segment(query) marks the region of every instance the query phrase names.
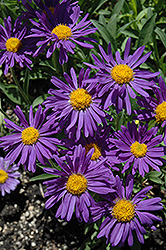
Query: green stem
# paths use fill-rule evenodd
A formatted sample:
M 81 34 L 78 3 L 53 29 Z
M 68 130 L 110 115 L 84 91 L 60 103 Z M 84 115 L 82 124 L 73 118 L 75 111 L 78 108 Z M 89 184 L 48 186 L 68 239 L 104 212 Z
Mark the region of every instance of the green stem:
M 55 68 L 57 73 L 58 73 L 57 59 L 56 55 L 56 51 L 54 51 L 52 55 L 53 56 L 52 59 L 54 67 Z
M 19 83 L 15 74 L 14 68 L 12 66 L 11 68 L 11 72 L 15 83 L 18 88 L 18 89 L 20 92 L 20 93 L 27 104 L 30 105 L 31 104 L 28 98 L 22 89 Z
M 8 119 L 11 121 L 12 121 L 8 116 L 2 109 L 3 108 L 0 108 L 0 112 Z
M 62 66 L 63 73 L 66 72 L 66 67 L 65 62 Z

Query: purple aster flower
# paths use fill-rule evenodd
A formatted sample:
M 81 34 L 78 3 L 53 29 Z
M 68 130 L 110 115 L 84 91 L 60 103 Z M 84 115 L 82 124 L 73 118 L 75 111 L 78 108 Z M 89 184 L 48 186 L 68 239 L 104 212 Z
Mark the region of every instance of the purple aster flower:
M 166 145 L 166 102 L 166 86 L 161 76 L 159 79 L 159 87 L 161 88 L 155 88 L 154 91 L 156 98 L 151 97 L 151 96 L 145 99 L 146 98 L 137 97 L 138 101 L 139 102 L 137 102 L 140 106 L 145 108 L 144 110 L 140 110 L 134 111 L 137 115 L 138 113 L 137 119 L 144 121 L 149 121 L 154 119 L 156 121 L 156 125 L 158 125 L 162 127 L 164 127 L 164 144 Z
M 72 156 L 66 155 L 66 159 L 64 161 L 55 155 L 54 158 L 62 170 L 44 168 L 44 172 L 58 176 L 58 178 L 43 182 L 47 186 L 47 190 L 45 196 L 51 196 L 46 202 L 46 209 L 48 209 L 60 200 L 60 204 L 55 216 L 58 218 L 59 216 L 63 219 L 69 221 L 72 217 L 75 208 L 75 214 L 78 220 L 88 222 L 89 218 L 89 207 L 95 202 L 89 192 L 90 191 L 99 194 L 106 194 L 110 192 L 114 192 L 111 186 L 109 181 L 110 177 L 108 168 L 103 165 L 105 158 L 97 163 L 90 160 L 92 154 L 92 150 L 85 154 L 85 149 L 80 145 L 75 147 L 74 152 Z
M 61 3 L 57 3 L 54 13 L 54 15 L 52 15 L 51 11 L 47 11 L 47 16 L 43 13 L 36 12 L 39 22 L 31 20 L 35 27 L 31 29 L 32 33 L 27 37 L 34 37 L 43 39 L 36 44 L 39 47 L 34 54 L 34 56 L 37 56 L 44 51 L 48 44 L 51 44 L 47 51 L 46 58 L 50 57 L 56 48 L 60 49 L 59 56 L 59 60 L 60 64 L 68 61 L 67 52 L 74 54 L 75 43 L 83 47 L 91 49 L 93 46 L 83 41 L 95 41 L 95 40 L 86 36 L 95 32 L 97 28 L 92 28 L 88 27 L 93 23 L 90 21 L 86 21 L 88 14 L 86 14 L 84 18 L 79 22 L 77 23 L 78 19 L 80 15 L 80 7 L 76 3 L 70 4 L 70 1 L 62 1 Z
M 4 194 L 6 193 L 10 193 L 12 189 L 13 192 L 14 191 L 16 187 L 20 182 L 17 178 L 20 177 L 20 173 L 19 172 L 15 172 L 20 168 L 16 165 L 10 165 L 10 160 L 8 161 L 6 161 L 2 158 L 4 157 L 0 157 L 0 188 L 2 196 L 6 195 Z
M 53 108 L 53 113 L 49 117 L 49 122 L 53 124 L 56 119 L 59 121 L 59 126 L 66 129 L 66 133 L 70 132 L 71 136 L 76 134 L 76 140 L 80 139 L 82 128 L 85 137 L 92 136 L 97 129 L 97 123 L 102 123 L 105 113 L 101 110 L 99 105 L 101 100 L 97 97 L 96 86 L 97 80 L 93 79 L 91 84 L 88 85 L 84 82 L 89 79 L 90 69 L 87 69 L 84 73 L 84 69 L 82 68 L 79 74 L 78 80 L 75 72 L 73 68 L 71 68 L 70 73 L 71 73 L 71 77 L 66 73 L 63 74 L 68 84 L 65 83 L 53 76 L 51 81 L 57 89 L 51 89 L 47 92 L 52 95 L 46 99 L 46 100 L 43 104 L 48 108 Z
M 11 22 L 11 18 L 10 16 L 6 19 L 4 19 L 4 23 L 5 27 L 4 28 L 1 24 L 0 27 L 0 51 L 1 49 L 0 56 L 0 65 L 2 65 L 5 61 L 5 65 L 4 74 L 6 75 L 8 71 L 9 66 L 13 67 L 16 60 L 20 66 L 21 67 L 26 66 L 31 69 L 30 66 L 33 62 L 29 59 L 28 55 L 32 54 L 32 53 L 34 49 L 34 43 L 33 45 L 34 40 L 29 39 L 25 39 L 25 37 L 29 32 L 29 30 L 27 26 L 27 22 L 22 25 L 20 20 L 18 18 L 15 22 L 13 30 L 12 29 Z
M 134 177 L 128 174 L 126 181 L 126 189 L 123 185 L 119 177 L 120 176 L 116 176 L 116 195 L 107 195 L 106 197 L 107 201 L 102 201 L 97 203 L 90 208 L 92 215 L 92 220 L 93 222 L 105 216 L 105 220 L 101 223 L 100 231 L 97 237 L 99 238 L 105 236 L 107 239 L 107 244 L 110 242 L 113 247 L 118 245 L 119 247 L 124 245 L 124 244 L 127 239 L 129 247 L 133 245 L 133 231 L 135 231 L 138 239 L 140 243 L 144 244 L 144 239 L 143 235 L 147 233 L 143 225 L 147 226 L 153 230 L 156 230 L 155 226 L 153 226 L 154 221 L 158 222 L 162 221 L 159 217 L 155 216 L 150 212 L 160 210 L 163 208 L 161 202 L 160 204 L 161 199 L 157 197 L 155 198 L 149 198 L 145 195 L 153 186 L 149 186 L 143 189 L 134 196 L 132 196 Z
M 102 127 L 101 125 L 97 126 L 97 131 L 95 131 L 94 136 L 82 137 L 77 141 L 66 138 L 62 138 L 61 142 L 63 147 L 67 148 L 62 150 L 61 149 L 61 154 L 72 154 L 75 147 L 75 146 L 80 144 L 85 148 L 86 154 L 87 154 L 93 147 L 94 151 L 91 158 L 92 161 L 97 161 L 97 162 L 105 158 L 107 160 L 106 161 L 105 165 L 110 167 L 115 170 L 120 170 L 114 165 L 119 162 L 114 154 L 110 155 L 110 143 L 108 139 L 112 137 L 111 130 L 111 126 L 106 124 L 106 120 Z
M 33 113 L 32 106 L 30 107 L 29 116 L 29 124 L 19 106 L 16 106 L 15 113 L 18 117 L 20 121 L 20 126 L 19 126 L 7 119 L 4 119 L 6 123 L 6 127 L 10 129 L 14 130 L 12 134 L 0 138 L 1 142 L 0 147 L 4 147 L 4 151 L 9 151 L 4 160 L 10 159 L 10 163 L 12 163 L 19 158 L 18 165 L 21 164 L 28 168 L 29 171 L 35 172 L 36 168 L 36 160 L 38 159 L 41 164 L 45 166 L 45 162 L 48 162 L 48 159 L 53 158 L 52 154 L 57 152 L 57 148 L 54 144 L 58 143 L 57 138 L 49 137 L 57 132 L 51 130 L 47 124 L 48 123 L 43 123 L 45 119 L 46 115 L 46 110 L 42 111 L 42 108 L 39 104 L 39 107 L 34 117 L 33 118 Z
M 39 9 L 31 7 L 32 6 L 27 3 L 26 2 L 25 7 L 27 10 L 26 12 L 22 12 L 21 16 L 18 18 L 21 18 L 23 20 L 33 18 L 37 18 L 37 17 L 36 13 L 40 13 L 41 16 L 44 11 L 44 14 L 49 18 L 47 13 L 52 16 L 53 15 L 54 15 L 55 8 L 57 4 L 58 2 L 59 4 L 59 0 L 44 0 L 44 3 L 40 1 L 36 2 L 35 0 L 36 5 L 40 8 Z M 64 0 L 63 0 L 63 2 L 67 2 Z M 67 1 L 71 2 L 68 0 L 67 0 Z
M 94 62 L 96 66 L 86 63 L 85 64 L 89 66 L 98 70 L 96 76 L 99 80 L 99 85 L 100 89 L 99 93 L 99 97 L 103 96 L 104 104 L 104 109 L 107 109 L 111 104 L 115 105 L 117 112 L 121 111 L 124 107 L 126 109 L 128 114 L 131 115 L 131 107 L 130 98 L 136 98 L 136 92 L 144 97 L 148 97 L 150 95 L 145 91 L 155 87 L 155 83 L 150 80 L 159 74 L 159 72 L 154 73 L 144 70 L 140 70 L 136 68 L 146 61 L 149 56 L 150 56 L 151 52 L 148 53 L 141 57 L 144 50 L 145 46 L 138 48 L 133 55 L 129 55 L 131 41 L 130 37 L 127 41 L 124 53 L 124 59 L 121 59 L 119 51 L 116 52 L 116 62 L 113 58 L 111 48 L 111 44 L 108 45 L 108 56 L 99 44 L 100 54 L 99 55 L 102 61 L 101 61 L 94 55 L 92 55 Z
M 132 123 L 128 122 L 127 127 L 121 126 L 121 131 L 118 131 L 114 134 L 117 139 L 109 139 L 115 146 L 117 150 L 118 148 L 117 154 L 118 154 L 117 158 L 123 162 L 126 162 L 123 168 L 122 173 L 126 172 L 132 165 L 132 174 L 134 175 L 138 169 L 141 176 L 145 176 L 145 172 L 149 172 L 149 166 L 157 171 L 161 171 L 159 167 L 163 165 L 162 158 L 160 157 L 164 156 L 164 147 L 157 147 L 162 141 L 162 135 L 156 136 L 158 129 L 156 126 L 148 130 L 148 124 L 144 125 L 146 126 L 140 125 L 137 130 L 137 125 L 133 122 Z

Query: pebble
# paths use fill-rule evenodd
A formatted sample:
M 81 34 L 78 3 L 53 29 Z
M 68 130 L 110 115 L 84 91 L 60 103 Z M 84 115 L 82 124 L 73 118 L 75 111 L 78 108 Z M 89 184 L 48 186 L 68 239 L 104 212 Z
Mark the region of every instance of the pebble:
M 35 242 L 31 242 L 31 246 L 34 247 L 36 246 L 36 243 Z

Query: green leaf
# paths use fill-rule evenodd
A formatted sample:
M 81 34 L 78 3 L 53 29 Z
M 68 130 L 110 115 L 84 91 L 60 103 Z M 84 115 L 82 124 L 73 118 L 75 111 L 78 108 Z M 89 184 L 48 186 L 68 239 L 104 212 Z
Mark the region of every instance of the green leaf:
M 25 102 L 20 94 L 16 85 L 12 84 L 8 85 L 6 85 L 2 83 L 0 83 L 0 88 L 9 99 L 13 102 L 19 105 L 23 105 Z
M 108 22 L 107 26 L 107 30 L 109 30 L 109 31 L 112 35 L 112 37 L 116 37 L 117 23 L 117 15 L 115 14 L 113 15 L 112 15 Z
M 138 16 L 137 15 L 137 1 L 135 0 L 131 0 L 129 3 L 130 8 L 132 9 L 134 13 L 134 17 Z
M 38 97 L 33 101 L 32 106 L 33 108 L 39 105 L 40 104 L 42 104 L 46 99 L 49 95 L 50 94 L 44 94 Z
M 117 2 L 114 7 L 112 11 L 112 15 L 117 14 L 117 16 L 120 12 L 123 6 L 124 2 L 124 0 L 121 0 L 117 1 Z
M 110 41 L 111 42 L 113 53 L 116 51 L 116 44 L 114 39 L 110 33 L 110 32 L 105 25 L 104 25 L 98 21 L 94 20 L 91 20 L 96 28 L 98 28 L 98 31 L 103 39 L 105 40 L 108 45 Z
M 156 171 L 152 171 L 148 173 L 145 175 L 149 178 L 153 178 L 158 177 L 162 175 L 162 174 L 161 170 L 160 172 Z
M 128 23 L 127 23 L 119 28 L 117 32 L 117 36 L 118 36 L 126 29 L 131 26 L 131 24 L 135 23 L 137 21 L 135 20 L 132 21 Z
M 149 179 L 155 183 L 163 185 L 164 183 L 162 180 L 157 177 L 153 177 L 155 178 L 152 177 L 150 178 Z
M 92 12 L 96 12 L 104 3 L 108 1 L 109 0 L 101 0 L 97 5 L 96 9 Z
M 43 180 L 53 178 L 59 177 L 58 176 L 50 174 L 45 173 L 37 176 L 32 177 L 30 180 L 30 181 Z
M 154 31 L 159 37 L 161 40 L 165 48 L 166 48 L 166 35 L 162 30 L 162 28 L 161 30 L 158 26 Z
M 142 28 L 139 35 L 138 42 L 138 47 L 140 47 L 147 44 L 150 39 L 152 34 L 154 30 L 155 25 L 155 21 L 157 14 L 153 14 L 145 23 Z

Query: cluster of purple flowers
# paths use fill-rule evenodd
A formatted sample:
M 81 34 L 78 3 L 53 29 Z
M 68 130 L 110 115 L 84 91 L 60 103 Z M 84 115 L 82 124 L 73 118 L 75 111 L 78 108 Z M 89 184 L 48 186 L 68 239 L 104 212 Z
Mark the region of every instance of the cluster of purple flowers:
M 133 231 L 135 231 L 139 242 L 144 243 L 145 225 L 151 229 L 155 230 L 154 221 L 162 220 L 149 212 L 162 209 L 161 199 L 145 196 L 153 186 L 147 186 L 135 195 L 132 194 L 134 185 L 134 176 L 137 172 L 142 177 L 151 170 L 159 171 L 162 165 L 165 148 L 161 143 L 166 144 L 166 130 L 164 137 L 158 133 L 160 125 L 166 128 L 166 87 L 162 78 L 157 79 L 159 72 L 152 72 L 139 69 L 139 66 L 147 60 L 151 53 L 143 54 L 145 46 L 138 48 L 133 55 L 129 55 L 131 42 L 129 37 L 124 52 L 124 59 L 121 58 L 119 51 L 115 53 L 116 61 L 112 55 L 111 44 L 108 45 L 108 55 L 99 44 L 100 56 L 91 55 L 95 64 L 85 63 L 89 69 L 82 68 L 77 76 L 74 68 L 70 68 L 70 75 L 64 72 L 64 82 L 53 75 L 51 81 L 55 87 L 48 90 L 49 97 L 43 102 L 44 110 L 40 104 L 34 116 L 32 105 L 29 110 L 29 117 L 26 117 L 20 107 L 16 106 L 15 113 L 19 119 L 20 123 L 16 124 L 8 119 L 4 119 L 7 128 L 12 130 L 12 134 L 1 137 L 0 145 L 7 153 L 5 159 L 0 158 L 0 189 L 3 195 L 13 190 L 19 182 L 16 178 L 20 175 L 16 172 L 21 164 L 30 171 L 35 172 L 37 161 L 44 166 L 44 172 L 56 176 L 50 180 L 43 182 L 48 187 L 45 196 L 50 196 L 46 203 L 46 209 L 52 208 L 58 201 L 59 205 L 55 216 L 70 221 L 74 211 L 78 221 L 93 222 L 105 216 L 105 219 L 101 225 L 98 237 L 105 236 L 112 246 L 123 246 L 127 240 L 130 247 L 133 245 Z M 58 48 L 59 52 L 59 63 L 63 64 L 68 61 L 68 53 L 74 54 L 76 44 L 92 50 L 93 46 L 90 42 L 96 41 L 88 36 L 96 31 L 91 22 L 87 20 L 88 13 L 81 19 L 81 12 L 77 1 L 72 4 L 70 0 L 54 1 L 45 1 L 45 3 L 35 0 L 38 10 L 33 9 L 29 4 L 22 0 L 27 11 L 15 21 L 12 31 L 11 18 L 4 19 L 5 28 L 0 24 L 0 64 L 6 63 L 4 73 L 7 74 L 9 67 L 13 67 L 16 61 L 21 67 L 26 66 L 30 68 L 31 63 L 30 56 L 37 56 L 47 48 L 46 57 L 49 58 Z M 137 126 L 135 122 L 129 122 L 118 131 L 114 131 L 111 125 L 113 118 L 108 115 L 110 106 L 114 107 L 117 114 L 125 109 L 128 115 L 132 114 L 142 121 L 156 120 L 156 126 L 148 130 L 148 123 Z M 137 98 L 138 104 L 145 110 L 133 110 L 130 98 Z M 104 201 L 95 202 L 92 193 L 97 193 Z M 116 174 L 120 169 L 126 180 L 125 187 L 121 178 Z M 58 169 L 51 167 L 51 161 L 55 161 L 59 165 Z M 56 139 L 57 132 L 65 135 L 63 139 Z M 91 78 L 91 68 L 98 72 Z M 156 97 L 151 97 L 148 91 L 153 91 Z M 22 21 L 30 18 L 31 26 L 26 22 Z M 131 170 L 131 174 L 125 175 L 123 174 Z M 59 146 L 63 148 L 59 151 Z

